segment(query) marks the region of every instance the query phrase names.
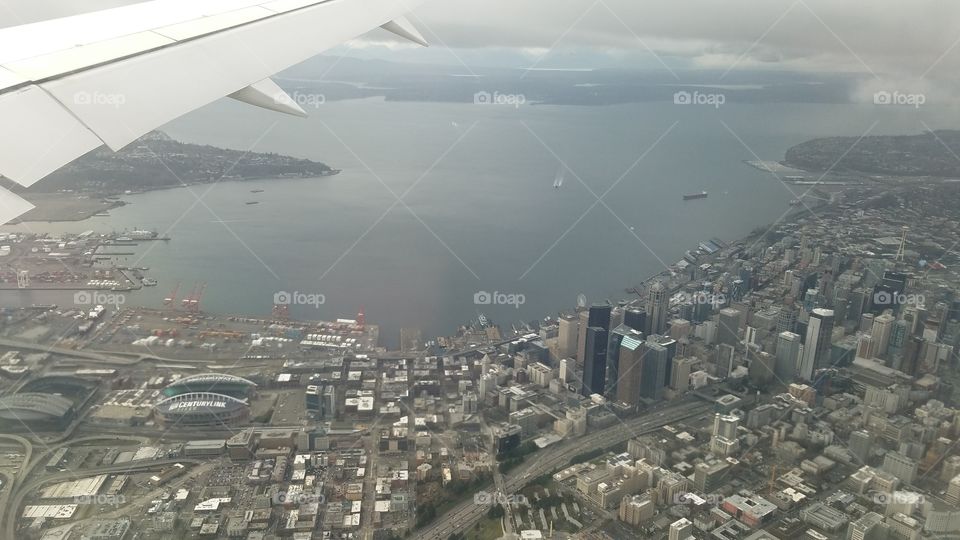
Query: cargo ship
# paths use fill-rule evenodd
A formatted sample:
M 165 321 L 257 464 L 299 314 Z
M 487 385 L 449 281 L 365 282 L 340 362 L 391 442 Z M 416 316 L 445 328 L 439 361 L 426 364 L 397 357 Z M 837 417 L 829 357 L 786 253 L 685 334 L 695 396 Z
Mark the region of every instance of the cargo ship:
M 703 199 L 708 197 L 708 193 L 705 191 L 699 193 L 683 195 L 683 199 L 684 201 L 688 200 L 692 200 Z

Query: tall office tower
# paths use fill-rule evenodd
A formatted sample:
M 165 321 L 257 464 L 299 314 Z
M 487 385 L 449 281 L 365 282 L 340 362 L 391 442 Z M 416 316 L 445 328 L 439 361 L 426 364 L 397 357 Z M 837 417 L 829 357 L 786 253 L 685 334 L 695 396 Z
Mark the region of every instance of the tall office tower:
M 578 317 L 567 314 L 562 314 L 558 320 L 558 356 L 561 358 L 568 358 L 574 356 L 577 352 L 578 327 L 579 325 Z
M 710 494 L 729 482 L 728 474 L 730 471 L 730 464 L 725 461 L 714 461 L 709 463 L 705 462 L 698 463 L 694 468 L 694 487 L 699 493 Z
M 688 518 L 681 518 L 670 525 L 668 540 L 685 540 L 692 535 L 693 529 L 693 524 Z
M 791 302 L 785 305 L 780 311 L 777 317 L 777 333 L 788 332 L 794 332 L 797 319 L 797 311 L 795 305 Z
M 637 309 L 627 309 L 624 314 L 624 324 L 629 327 L 639 332 L 643 332 L 646 325 L 646 314 L 643 310 Z
M 803 300 L 803 307 L 806 312 L 811 312 L 816 308 L 821 306 L 821 298 L 820 291 L 814 288 L 812 289 L 808 289 L 805 294 Z
M 875 315 L 871 313 L 864 313 L 861 317 L 858 329 L 861 332 L 870 333 L 873 327 Z
M 569 379 L 572 360 L 573 359 L 565 358 L 560 360 L 559 373 L 559 379 L 562 383 L 566 383 Z
M 606 365 L 608 334 L 606 329 L 598 327 L 588 327 L 585 342 L 585 358 L 583 372 L 583 382 L 581 394 L 587 396 L 594 394 L 603 394 L 605 389 Z
M 775 357 L 767 352 L 759 351 L 761 352 L 749 352 L 750 362 L 748 370 L 749 376 L 753 385 L 761 387 L 775 382 Z
M 719 436 L 729 439 L 733 439 L 737 438 L 737 432 L 740 422 L 740 418 L 734 415 L 722 415 L 716 412 L 714 419 L 712 434 L 715 437 Z
M 809 381 L 813 380 L 813 375 L 817 369 L 829 366 L 831 347 L 831 340 L 834 324 L 834 311 L 817 307 L 811 313 L 808 322 L 803 354 L 800 364 L 799 375 L 801 379 Z
M 848 296 L 848 302 L 847 307 L 846 320 L 856 321 L 860 320 L 861 316 L 869 305 L 870 293 L 866 288 L 859 288 L 852 291 Z
M 876 349 L 876 343 L 872 336 L 865 334 L 859 334 L 856 353 L 857 358 L 871 359 L 875 357 Z
M 848 309 L 850 289 L 848 285 L 842 284 L 844 285 L 838 285 L 835 289 L 831 305 L 835 312 L 835 319 L 841 321 L 845 320 Z
M 732 308 L 725 308 L 720 311 L 719 317 L 718 338 L 719 343 L 736 347 L 739 340 L 739 329 L 742 322 L 742 311 Z
M 912 485 L 916 477 L 918 466 L 917 461 L 897 452 L 890 452 L 885 453 L 882 470 L 891 474 L 900 479 L 906 485 Z
M 875 512 L 868 512 L 855 521 L 851 521 L 848 527 L 847 540 L 885 540 L 889 534 L 887 525 L 885 524 L 883 515 Z
M 642 346 L 642 364 L 640 382 L 640 395 L 645 398 L 653 400 L 662 400 L 667 379 L 670 360 L 667 347 L 648 339 Z
M 713 313 L 713 302 L 716 298 L 712 292 L 702 291 L 695 293 L 695 300 L 693 306 L 692 322 L 697 323 L 701 323 L 709 319 Z
M 798 363 L 800 357 L 801 343 L 801 338 L 798 334 L 787 331 L 779 333 L 776 352 L 776 359 L 774 371 L 775 374 L 781 384 L 788 384 L 792 382 L 797 371 Z
M 659 334 L 665 332 L 669 307 L 669 298 L 667 289 L 659 280 L 651 286 L 649 290 L 646 310 L 648 317 L 647 323 L 648 327 L 646 334 Z
M 617 396 L 617 391 L 616 387 L 619 380 L 619 357 L 621 350 L 621 343 L 624 338 L 629 336 L 639 340 L 643 334 L 623 324 L 621 324 L 609 333 L 609 339 L 607 349 L 607 359 L 605 391 L 608 396 Z
M 733 346 L 725 344 L 720 344 L 717 349 L 716 355 L 717 377 L 722 378 L 728 377 L 734 367 L 734 350 Z
M 752 346 L 756 345 L 757 339 L 757 329 L 753 327 L 748 325 L 745 329 L 743 341 L 744 346 L 748 349 Z
M 611 308 L 610 315 L 610 319 L 608 324 L 608 328 L 611 329 L 615 328 L 625 323 L 625 310 L 626 312 L 625 304 L 622 302 L 616 306 Z
M 608 304 L 594 304 L 589 308 L 588 315 L 588 327 L 597 327 L 609 331 L 611 327 L 612 306 Z
M 957 507 L 960 503 L 960 475 L 957 475 L 949 481 L 945 496 L 945 501 Z
M 914 376 L 918 375 L 921 364 L 921 354 L 924 347 L 925 341 L 922 337 L 914 335 L 909 337 L 903 351 L 903 357 L 901 361 L 900 370 L 907 375 Z
M 874 440 L 870 432 L 862 429 L 851 432 L 849 439 L 849 449 L 858 459 L 860 464 L 865 464 L 871 453 Z
M 642 372 L 643 353 L 642 340 L 631 336 L 625 336 L 621 341 L 618 360 L 619 364 L 618 369 L 620 376 L 617 386 L 616 400 L 631 405 L 639 405 L 640 391 L 640 384 Z
M 693 368 L 698 359 L 689 357 L 685 358 L 677 357 L 673 359 L 671 372 L 670 387 L 677 392 L 682 394 L 689 389 L 689 378 Z
M 667 336 L 657 336 L 652 340 L 654 341 L 667 349 L 667 358 L 666 371 L 662 382 L 663 386 L 667 386 L 671 380 L 672 366 L 673 359 L 677 356 L 679 345 L 676 340 Z
M 577 362 L 577 368 L 582 368 L 585 361 L 585 353 L 587 329 L 589 326 L 589 311 L 584 309 L 578 311 L 577 315 L 578 325 L 577 352 L 576 358 Z
M 876 355 L 881 356 L 886 355 L 891 337 L 893 326 L 896 320 L 892 314 L 888 313 L 884 313 L 874 318 L 873 326 L 871 332 L 871 336 L 874 341 Z
M 904 346 L 909 333 L 909 328 L 908 323 L 904 320 L 898 320 L 893 325 L 888 346 L 888 350 L 895 349 L 899 352 Z

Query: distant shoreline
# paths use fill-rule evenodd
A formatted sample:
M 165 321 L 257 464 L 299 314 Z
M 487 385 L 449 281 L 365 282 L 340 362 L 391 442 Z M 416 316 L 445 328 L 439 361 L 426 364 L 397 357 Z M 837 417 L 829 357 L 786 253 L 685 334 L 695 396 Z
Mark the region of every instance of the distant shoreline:
M 128 201 L 119 200 L 118 197 L 139 195 L 157 191 L 186 188 L 196 186 L 211 185 L 223 182 L 246 182 L 250 181 L 322 178 L 338 175 L 342 171 L 338 169 L 331 169 L 328 173 L 306 176 L 294 176 L 290 175 L 226 178 L 210 181 L 199 181 L 176 185 L 156 186 L 117 194 L 103 195 L 81 192 L 38 192 L 25 194 L 24 198 L 36 207 L 17 219 L 9 221 L 9 225 L 34 222 L 56 223 L 85 221 L 100 214 L 132 203 Z

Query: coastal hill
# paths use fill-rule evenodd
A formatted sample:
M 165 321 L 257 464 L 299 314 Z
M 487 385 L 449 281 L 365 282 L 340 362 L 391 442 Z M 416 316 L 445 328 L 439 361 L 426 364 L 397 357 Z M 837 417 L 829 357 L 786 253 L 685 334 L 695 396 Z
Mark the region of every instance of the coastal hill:
M 180 142 L 174 140 L 162 132 L 153 131 L 117 152 L 101 147 L 65 166 L 32 186 L 27 192 L 51 192 L 67 190 L 96 194 L 101 196 L 179 186 L 183 183 L 192 184 L 216 181 L 222 179 L 243 179 L 322 176 L 336 174 L 336 170 L 323 163 L 278 154 L 249 152 Z
M 945 178 L 960 178 L 960 130 L 939 130 L 915 135 L 881 136 L 867 136 L 857 142 L 857 137 L 830 137 L 813 139 L 792 147 L 786 151 L 784 164 L 799 169 L 810 171 L 825 171 L 833 167 L 832 172 L 840 174 L 849 174 L 895 176 L 927 176 Z

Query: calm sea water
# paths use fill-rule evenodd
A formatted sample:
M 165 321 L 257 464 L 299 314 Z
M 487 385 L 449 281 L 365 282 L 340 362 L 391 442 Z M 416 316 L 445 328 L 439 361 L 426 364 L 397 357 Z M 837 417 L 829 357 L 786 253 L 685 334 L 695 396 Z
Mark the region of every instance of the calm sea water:
M 209 106 L 164 128 L 178 140 L 310 157 L 344 171 L 329 178 L 220 183 L 126 197 L 131 205 L 112 211 L 110 217 L 65 224 L 31 223 L 13 229 L 52 231 L 152 229 L 173 237 L 172 242 L 147 244 L 126 262 L 150 267 L 160 286 L 130 295 L 127 302 L 157 306 L 178 281 L 183 291 L 199 281 L 207 282 L 203 309 L 219 312 L 268 314 L 277 291 L 324 295 L 323 306 L 294 306 L 293 315 L 306 318 L 352 317 L 364 305 L 368 321 L 382 326 L 383 343 L 396 346 L 400 327 L 420 327 L 426 336 L 449 334 L 481 312 L 502 324 L 539 318 L 573 306 L 580 292 L 593 301 L 625 297 L 624 289 L 678 260 L 686 250 L 713 236 L 729 241 L 782 216 L 794 194 L 774 178 L 741 163 L 749 159 L 780 159 L 789 146 L 819 135 L 861 135 L 877 121 L 872 133 L 918 133 L 928 126 L 947 128 L 955 112 L 832 105 L 725 105 L 719 109 L 658 103 L 602 107 L 508 106 L 393 102 L 362 100 L 323 104 L 306 120 L 279 116 L 227 101 Z M 522 306 L 474 305 L 478 290 L 523 295 Z M 4 304 L 54 301 L 63 294 L 4 293 Z M 552 187 L 562 160 L 570 169 L 559 189 Z M 708 190 L 706 200 L 683 202 L 682 194 Z

